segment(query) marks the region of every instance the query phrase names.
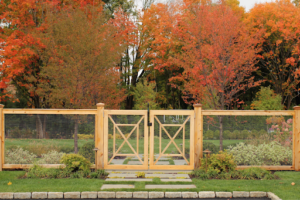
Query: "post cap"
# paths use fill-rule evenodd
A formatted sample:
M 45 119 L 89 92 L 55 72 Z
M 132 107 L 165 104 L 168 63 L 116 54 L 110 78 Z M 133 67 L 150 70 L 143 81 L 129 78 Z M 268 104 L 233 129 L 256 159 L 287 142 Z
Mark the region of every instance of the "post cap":
M 195 104 L 192 106 L 197 107 L 202 107 L 202 104 Z
M 293 106 L 294 110 L 300 110 L 300 106 L 294 106 L 294 108 Z
M 0 104 L 0 108 L 3 108 L 5 106 L 2 104 Z
M 97 103 L 97 105 L 96 103 L 97 107 L 104 107 L 106 105 L 103 103 Z

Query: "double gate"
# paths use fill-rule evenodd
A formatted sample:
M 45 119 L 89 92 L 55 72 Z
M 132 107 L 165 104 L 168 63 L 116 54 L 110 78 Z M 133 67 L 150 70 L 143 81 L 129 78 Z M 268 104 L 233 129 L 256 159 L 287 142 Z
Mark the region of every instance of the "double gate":
M 104 110 L 104 169 L 136 169 L 145 170 L 149 169 L 170 170 L 190 170 L 194 168 L 194 111 L 178 111 L 154 110 L 149 113 L 145 110 L 133 110 L 129 111 L 121 110 Z

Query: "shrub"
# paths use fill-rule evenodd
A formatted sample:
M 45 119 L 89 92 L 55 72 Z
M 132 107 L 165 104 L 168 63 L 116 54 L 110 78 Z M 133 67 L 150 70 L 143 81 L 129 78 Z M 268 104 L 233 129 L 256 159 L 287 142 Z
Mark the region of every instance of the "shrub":
M 74 153 L 74 147 L 65 146 L 61 146 L 63 147 L 60 147 L 60 152 L 63 152 L 67 154 L 70 153 Z M 80 149 L 78 146 L 79 150 L 80 152 Z
M 108 139 L 113 139 L 113 135 L 112 134 L 108 134 Z
M 230 153 L 233 155 L 238 165 L 291 165 L 292 163 L 292 151 L 290 148 L 282 146 L 279 142 L 273 141 L 268 144 L 261 144 L 257 146 L 251 145 L 252 144 L 245 145 L 247 144 L 241 143 L 238 144 L 234 147 L 230 147 L 228 151 Z
M 212 154 L 210 158 L 206 159 L 207 158 L 202 158 L 201 161 L 201 165 L 200 169 L 204 169 L 210 171 L 214 171 L 218 174 L 222 173 L 223 172 L 227 172 L 235 170 L 236 166 L 233 156 L 225 151 L 221 151 L 217 154 Z M 207 160 L 207 164 L 206 162 Z
M 219 130 L 217 130 L 214 132 L 213 139 L 219 139 L 220 135 L 220 134 Z
M 26 150 L 22 150 L 24 149 L 20 147 L 15 148 L 17 149 L 7 150 L 5 153 L 5 163 L 8 164 L 32 164 L 37 156 L 34 154 L 33 154 Z
M 210 150 L 214 155 L 214 153 L 218 153 L 219 149 L 218 147 L 211 142 L 203 141 L 203 150 L 209 149 L 207 150 Z
M 136 172 L 137 176 L 137 178 L 145 178 L 145 172 Z
M 233 131 L 233 137 L 235 137 L 231 139 L 239 139 L 240 135 L 240 131 L 236 130 Z
M 90 173 L 90 178 L 101 178 L 106 176 L 109 174 L 103 169 L 99 169 L 94 172 Z
M 92 163 L 96 162 L 95 161 L 95 151 L 93 150 L 95 147 L 95 141 L 91 141 L 86 143 L 80 148 L 79 153 L 81 155 L 87 159 Z
M 30 142 L 30 144 L 28 146 L 24 147 L 24 150 L 28 150 L 29 152 L 34 154 L 38 156 L 39 158 L 43 155 L 41 154 L 46 154 L 51 151 L 54 150 L 58 152 L 59 152 L 61 148 L 57 145 L 55 145 L 51 144 L 51 145 L 46 143 L 46 141 L 41 142 L 35 141 L 34 142 Z
M 231 132 L 229 130 L 225 130 L 223 133 L 223 138 L 226 139 L 232 139 L 230 138 Z
M 86 159 L 82 156 L 77 154 L 65 154 L 61 159 L 61 163 L 66 165 L 67 170 L 68 169 L 72 172 L 80 171 L 89 170 L 91 163 Z
M 92 134 L 77 134 L 79 140 L 80 139 L 94 139 L 94 135 Z
M 243 130 L 242 132 L 241 130 L 241 135 L 242 139 L 247 139 L 249 135 L 249 131 L 247 130 Z
M 42 158 L 36 162 L 38 163 L 36 164 L 59 164 L 62 157 L 62 156 L 66 155 L 64 153 L 55 151 L 56 150 L 53 150 L 46 154 L 42 154 Z
M 206 139 L 214 139 L 214 131 L 210 130 L 209 130 L 205 132 L 206 134 Z
M 206 170 L 202 169 L 195 170 L 191 172 L 191 175 L 204 180 L 209 179 L 239 179 L 254 180 L 258 179 L 260 180 L 264 179 L 268 180 L 275 179 L 278 177 L 275 175 L 271 174 L 271 172 L 257 167 L 253 167 L 248 169 L 240 170 L 233 170 L 228 172 L 224 172 L 218 173 L 214 170 L 210 169 Z

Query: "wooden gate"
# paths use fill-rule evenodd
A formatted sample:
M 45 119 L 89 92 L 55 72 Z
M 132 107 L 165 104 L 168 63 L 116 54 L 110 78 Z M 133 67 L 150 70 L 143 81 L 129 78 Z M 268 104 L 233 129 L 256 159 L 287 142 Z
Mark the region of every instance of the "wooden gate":
M 193 143 L 194 135 L 194 111 L 179 111 L 156 110 L 154 111 L 150 111 L 150 121 L 152 122 L 152 126 L 150 128 L 150 162 L 149 169 L 171 170 L 190 170 L 194 169 L 194 141 Z M 181 164 L 176 165 L 172 159 L 172 157 L 180 158 L 187 163 Z M 170 158 L 173 163 L 172 165 L 167 162 L 160 162 L 163 164 L 159 164 L 161 157 Z M 171 144 L 176 148 L 177 152 L 172 152 L 166 153 Z M 185 152 L 185 145 L 186 141 L 189 146 L 189 152 Z M 168 142 L 164 148 L 162 142 L 163 140 Z M 171 131 L 166 129 L 167 127 L 172 128 L 170 127 L 176 128 Z M 158 152 L 155 153 L 155 149 L 158 145 Z M 177 144 L 182 140 L 181 147 Z M 166 116 L 171 116 L 168 120 L 170 121 L 166 120 Z M 182 117 L 181 124 L 179 119 L 181 115 Z M 176 139 L 180 135 L 182 139 Z M 165 132 L 164 139 L 161 137 Z M 178 133 L 182 132 L 182 134 Z M 176 120 L 175 115 L 177 118 Z
M 139 169 L 143 170 L 148 169 L 148 138 L 147 115 L 147 111 L 139 110 L 105 110 L 104 113 L 104 169 Z M 122 153 L 121 151 L 125 144 L 128 145 L 129 149 L 132 153 Z M 136 159 L 135 164 L 130 165 L 129 163 L 124 164 L 128 159 L 132 157 Z M 139 154 L 139 150 L 140 144 L 144 147 L 143 155 Z M 129 116 L 133 116 L 135 119 L 130 123 L 127 118 Z M 124 133 L 124 127 L 132 130 L 128 133 Z M 130 139 L 135 131 L 135 139 Z M 116 118 L 119 116 L 123 117 L 123 121 Z M 112 148 L 109 152 L 109 144 L 112 143 Z M 114 163 L 114 159 L 117 162 L 121 160 L 121 163 Z M 143 129 L 141 134 L 141 125 Z M 140 137 L 142 141 L 142 145 L 140 142 Z M 118 145 L 116 141 L 119 141 Z M 118 158 L 123 158 L 123 159 L 116 159 Z M 116 136 L 120 136 L 119 138 Z

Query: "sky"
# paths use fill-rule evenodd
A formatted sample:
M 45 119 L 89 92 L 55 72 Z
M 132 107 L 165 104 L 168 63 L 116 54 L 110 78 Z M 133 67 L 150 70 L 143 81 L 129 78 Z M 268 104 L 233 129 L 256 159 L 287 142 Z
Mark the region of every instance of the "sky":
M 246 9 L 247 13 L 255 4 L 256 3 L 258 3 L 271 2 L 275 0 L 240 0 L 240 6 L 242 6 Z
M 247 13 L 255 4 L 256 3 L 258 3 L 271 2 L 276 0 L 239 0 L 240 2 L 240 6 L 243 6 L 245 9 Z M 143 0 L 135 0 L 135 4 L 138 5 L 139 8 L 142 4 Z M 155 2 L 165 2 L 168 0 L 155 0 Z

